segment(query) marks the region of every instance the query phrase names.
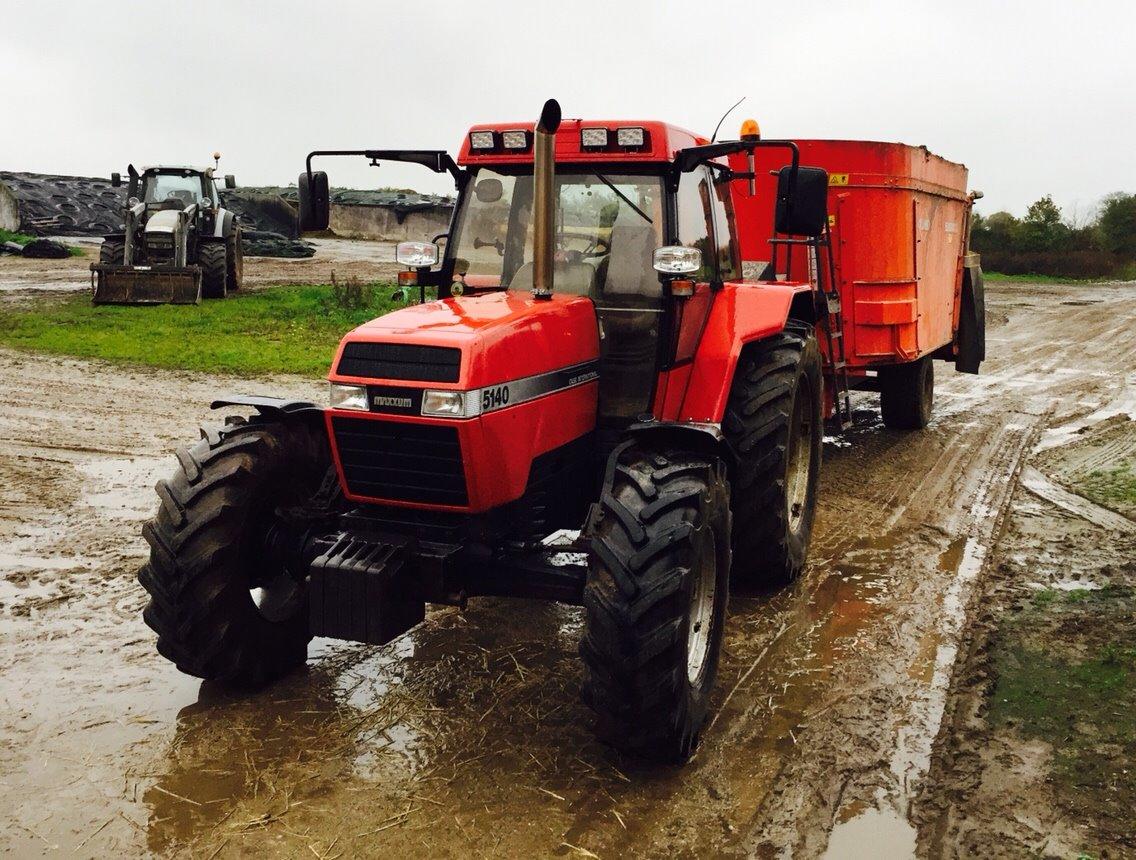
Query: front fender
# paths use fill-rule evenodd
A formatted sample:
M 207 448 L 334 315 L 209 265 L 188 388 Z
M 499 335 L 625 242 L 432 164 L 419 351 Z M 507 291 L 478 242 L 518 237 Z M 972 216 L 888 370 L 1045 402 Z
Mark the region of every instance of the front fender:
M 780 332 L 785 328 L 795 296 L 810 291 L 809 284 L 793 283 L 763 283 L 759 284 L 726 284 L 716 296 L 698 348 L 694 356 L 683 398 L 676 417 L 679 421 L 716 424 L 722 421 L 739 357 L 745 345 Z
M 324 408 L 308 401 L 249 395 L 229 395 L 210 402 L 210 408 L 215 410 L 226 406 L 250 406 L 254 408 L 264 417 L 276 420 L 283 420 L 292 416 L 314 414 L 323 414 Z

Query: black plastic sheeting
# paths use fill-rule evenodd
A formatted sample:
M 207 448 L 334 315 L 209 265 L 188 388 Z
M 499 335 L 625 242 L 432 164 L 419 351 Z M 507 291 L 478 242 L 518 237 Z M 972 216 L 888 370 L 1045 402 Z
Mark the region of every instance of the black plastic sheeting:
M 331 188 L 330 193 L 330 202 L 335 205 L 356 206 L 369 206 L 387 208 L 394 212 L 400 224 L 409 213 L 441 209 L 449 212 L 454 206 L 454 198 L 445 196 L 423 194 L 407 191 L 382 191 L 336 188 Z M 246 190 L 280 196 L 294 205 L 298 206 L 298 189 L 292 185 L 288 187 L 273 187 L 251 188 Z
M 20 230 L 31 235 L 80 235 L 98 236 L 122 231 L 126 187 L 113 188 L 109 179 L 0 171 L 0 179 L 17 198 L 21 219 Z M 221 204 L 237 215 L 244 230 L 246 254 L 291 257 L 310 257 L 314 252 L 314 245 L 300 241 L 295 206 L 299 203 L 296 187 L 250 187 L 221 191 Z M 384 207 L 393 210 L 400 224 L 409 213 L 439 209 L 451 210 L 455 202 L 449 197 L 408 192 L 332 189 L 331 202 L 339 205 Z
M 20 231 L 32 235 L 101 235 L 122 229 L 122 210 L 126 199 L 125 188 L 112 188 L 109 179 L 10 172 L 0 171 L 0 179 L 12 192 L 17 200 L 21 217 Z

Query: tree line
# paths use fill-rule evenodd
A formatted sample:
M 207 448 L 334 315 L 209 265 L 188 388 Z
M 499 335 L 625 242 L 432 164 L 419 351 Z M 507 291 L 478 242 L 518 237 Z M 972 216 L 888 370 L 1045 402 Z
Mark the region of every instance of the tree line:
M 1008 274 L 1040 274 L 1074 278 L 1114 277 L 1124 279 L 1136 279 L 1136 195 L 1117 192 L 1105 197 L 1092 217 L 1081 222 L 1064 217 L 1060 208 L 1048 194 L 1031 205 L 1023 219 L 1002 210 L 986 217 L 976 212 L 972 217 L 970 247 L 982 255 L 983 270 Z

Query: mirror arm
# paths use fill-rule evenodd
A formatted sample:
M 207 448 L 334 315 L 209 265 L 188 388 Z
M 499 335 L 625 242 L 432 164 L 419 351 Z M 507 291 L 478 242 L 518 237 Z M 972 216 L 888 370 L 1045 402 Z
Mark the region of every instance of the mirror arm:
M 794 170 L 799 166 L 799 149 L 794 141 L 786 140 L 755 140 L 751 141 L 735 140 L 690 147 L 678 151 L 675 156 L 674 167 L 680 172 L 689 172 L 701 163 L 740 152 L 751 152 L 758 148 L 776 148 L 789 149 L 791 153 L 791 164 Z
M 306 171 L 310 183 L 312 174 L 312 159 L 316 156 L 350 156 L 368 158 L 375 167 L 381 161 L 399 161 L 419 164 L 436 173 L 449 173 L 459 189 L 464 188 L 470 177 L 469 171 L 459 167 L 447 152 L 440 150 L 317 150 L 309 153 L 306 158 Z

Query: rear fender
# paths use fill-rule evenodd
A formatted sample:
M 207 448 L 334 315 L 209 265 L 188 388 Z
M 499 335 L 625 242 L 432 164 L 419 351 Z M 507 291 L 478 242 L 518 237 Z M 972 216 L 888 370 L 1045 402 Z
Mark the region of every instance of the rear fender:
M 737 363 L 745 345 L 783 331 L 793 307 L 811 308 L 809 284 L 767 282 L 758 284 L 727 284 L 716 296 L 699 346 L 695 354 L 677 414 L 661 416 L 687 424 L 721 424 Z M 673 402 L 668 391 L 667 401 Z

